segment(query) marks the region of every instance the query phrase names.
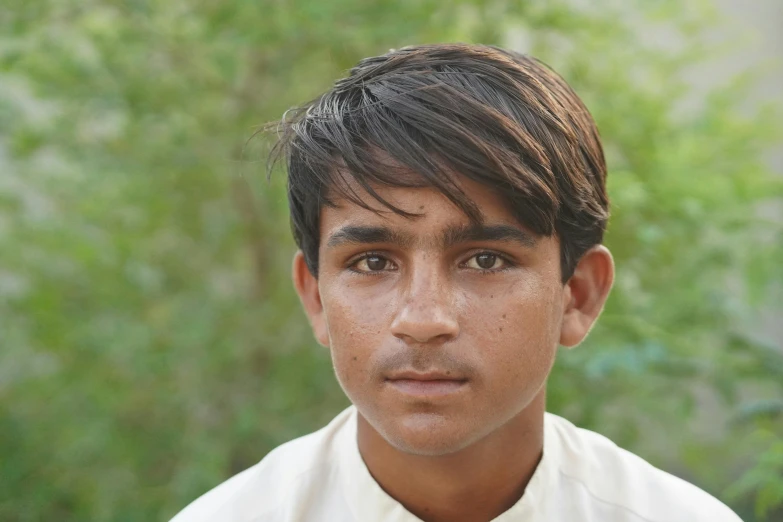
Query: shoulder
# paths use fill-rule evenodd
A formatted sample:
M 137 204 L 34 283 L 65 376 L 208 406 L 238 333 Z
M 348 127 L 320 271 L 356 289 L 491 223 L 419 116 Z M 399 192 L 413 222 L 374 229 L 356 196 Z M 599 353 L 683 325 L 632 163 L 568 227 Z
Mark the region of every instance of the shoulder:
M 601 512 L 614 511 L 626 513 L 619 520 L 647 522 L 741 522 L 738 516 L 720 501 L 697 487 L 675 476 L 656 468 L 641 458 L 619 447 L 607 438 L 597 433 L 578 428 L 568 421 L 555 415 L 547 414 L 547 433 L 557 440 L 553 450 L 557 452 L 558 479 L 600 508 Z
M 336 417 L 330 424 L 318 431 L 291 441 L 276 448 L 257 464 L 225 481 L 195 500 L 173 518 L 170 522 L 203 522 L 215 520 L 223 520 L 233 522 L 247 522 L 261 520 L 277 520 L 303 483 L 310 483 L 319 476 L 331 473 L 335 463 L 335 439 L 351 413 L 350 408 Z

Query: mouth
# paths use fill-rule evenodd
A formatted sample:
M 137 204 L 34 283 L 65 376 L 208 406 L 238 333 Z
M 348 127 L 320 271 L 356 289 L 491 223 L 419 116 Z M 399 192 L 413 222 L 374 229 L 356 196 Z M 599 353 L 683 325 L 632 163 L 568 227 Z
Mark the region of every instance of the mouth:
M 450 372 L 431 371 L 422 373 L 418 372 L 401 372 L 388 377 L 384 382 L 396 391 L 403 394 L 420 398 L 425 397 L 439 397 L 451 395 L 460 391 L 467 386 L 468 380 L 457 376 L 452 376 Z

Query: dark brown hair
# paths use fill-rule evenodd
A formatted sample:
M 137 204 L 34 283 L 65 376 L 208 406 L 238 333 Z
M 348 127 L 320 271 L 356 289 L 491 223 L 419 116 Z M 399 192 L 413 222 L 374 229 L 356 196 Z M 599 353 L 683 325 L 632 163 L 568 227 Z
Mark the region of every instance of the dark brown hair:
M 561 270 L 563 282 L 568 281 L 580 257 L 592 246 L 601 243 L 607 222 L 609 201 L 605 190 L 606 168 L 602 147 L 593 118 L 575 93 L 556 73 L 534 58 L 492 46 L 456 44 L 411 46 L 360 61 L 346 78 L 338 80 L 330 90 L 304 106 L 288 111 L 279 125 L 280 138 L 272 152 L 271 165 L 282 159 L 288 169 L 288 194 L 293 234 L 311 272 L 318 276 L 319 222 L 321 208 L 343 198 L 368 208 L 351 187 L 357 184 L 390 210 L 404 216 L 412 216 L 385 201 L 373 190 L 373 186 L 435 187 L 477 223 L 483 218 L 472 201 L 454 182 L 455 173 L 485 185 L 499 194 L 520 224 L 542 236 L 557 234 L 561 243 Z

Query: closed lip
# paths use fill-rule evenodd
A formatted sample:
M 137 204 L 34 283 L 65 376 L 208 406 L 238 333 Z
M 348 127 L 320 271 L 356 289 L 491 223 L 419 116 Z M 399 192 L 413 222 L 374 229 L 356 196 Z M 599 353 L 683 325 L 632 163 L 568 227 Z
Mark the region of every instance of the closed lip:
M 423 382 L 434 381 L 445 381 L 464 382 L 468 380 L 460 375 L 457 375 L 449 371 L 431 370 L 426 372 L 408 371 L 404 371 L 395 373 L 387 377 L 387 380 L 392 381 L 419 381 Z
M 436 400 L 445 400 L 458 394 L 466 389 L 468 380 L 460 375 L 455 375 L 448 371 L 437 370 L 424 372 L 406 371 L 395 373 L 388 377 L 385 383 L 398 393 L 418 401 L 423 400 L 429 401 Z

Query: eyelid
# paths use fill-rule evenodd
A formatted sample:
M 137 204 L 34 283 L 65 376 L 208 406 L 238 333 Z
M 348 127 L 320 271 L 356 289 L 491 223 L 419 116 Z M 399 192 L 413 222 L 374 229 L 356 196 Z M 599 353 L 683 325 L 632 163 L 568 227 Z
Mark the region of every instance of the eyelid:
M 354 266 L 361 261 L 371 257 L 378 257 L 383 259 L 394 266 L 393 270 L 397 270 L 397 265 L 389 255 L 382 252 L 374 251 L 367 251 L 352 257 L 346 262 L 346 269 L 358 274 L 367 275 L 375 275 L 390 271 L 389 269 L 374 271 L 368 271 L 356 270 Z
M 383 252 L 379 251 L 365 251 L 351 256 L 345 263 L 346 266 L 351 266 L 355 264 L 363 259 L 374 256 L 381 257 L 385 259 L 391 260 L 389 255 Z
M 460 267 L 466 265 L 468 261 L 482 254 L 489 254 L 497 257 L 501 259 L 505 266 L 498 269 L 472 269 L 475 270 L 479 270 L 485 272 L 499 272 L 515 266 L 518 264 L 510 256 L 490 249 L 476 249 L 466 256 L 463 261 L 459 263 Z
M 516 262 L 513 256 L 493 249 L 483 248 L 477 248 L 475 249 L 471 249 L 468 253 L 464 254 L 462 264 L 468 260 L 482 254 L 488 254 L 496 256 L 503 259 L 506 262 L 510 264 L 515 264 Z

